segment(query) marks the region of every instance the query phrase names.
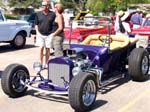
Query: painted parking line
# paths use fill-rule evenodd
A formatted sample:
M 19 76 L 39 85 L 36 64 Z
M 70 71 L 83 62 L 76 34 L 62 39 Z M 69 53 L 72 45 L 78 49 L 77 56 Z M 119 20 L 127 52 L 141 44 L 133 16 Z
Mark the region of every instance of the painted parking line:
M 150 94 L 150 90 L 147 90 L 143 92 L 136 97 L 130 101 L 116 112 L 125 112 L 135 104 L 139 101 L 141 100 L 139 99 L 141 99 L 145 96 L 149 94 Z

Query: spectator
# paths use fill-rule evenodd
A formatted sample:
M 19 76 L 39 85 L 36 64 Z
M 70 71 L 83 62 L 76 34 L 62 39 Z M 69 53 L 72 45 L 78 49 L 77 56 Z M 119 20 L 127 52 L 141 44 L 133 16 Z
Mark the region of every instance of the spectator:
M 146 19 L 147 13 L 143 12 L 142 15 L 142 23 L 143 25 Z
M 53 35 L 53 46 L 55 51 L 55 55 L 56 57 L 59 56 L 63 56 L 63 47 L 64 33 L 64 28 L 65 24 L 64 23 L 64 19 L 62 14 L 64 10 L 64 6 L 60 3 L 59 3 L 55 4 L 54 10 L 56 15 L 56 16 L 55 20 L 53 24 L 53 31 L 54 31 L 52 35 Z
M 69 9 L 65 9 L 63 15 L 65 22 L 65 27 L 70 27 L 70 18 L 75 16 L 73 14 Z
M 42 11 L 38 12 L 35 17 L 35 22 L 36 38 L 36 45 L 39 46 L 40 46 L 40 61 L 43 66 L 43 68 L 47 68 L 47 64 L 49 59 L 50 53 L 50 47 L 52 47 L 51 43 L 52 41 L 52 34 L 51 34 L 53 30 L 52 31 L 52 26 L 55 19 L 55 15 L 56 17 L 55 13 L 49 10 L 50 6 L 49 2 L 45 0 L 43 0 L 42 5 Z M 44 48 L 45 50 L 45 62 L 44 59 Z
M 116 35 L 121 35 L 128 36 L 128 35 L 131 31 L 131 29 L 129 25 L 129 23 L 125 22 L 125 19 L 128 17 L 129 13 L 127 12 L 119 11 L 117 14 L 115 24 L 115 29 Z
M 140 26 L 142 23 L 142 17 L 140 9 L 137 9 L 136 13 L 132 15 L 130 20 L 133 24 L 133 29 L 140 27 Z

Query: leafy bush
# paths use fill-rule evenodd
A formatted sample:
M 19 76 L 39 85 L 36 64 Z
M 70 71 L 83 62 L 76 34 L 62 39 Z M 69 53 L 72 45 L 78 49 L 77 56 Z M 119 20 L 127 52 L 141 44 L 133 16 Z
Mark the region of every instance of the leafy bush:
M 12 15 L 5 15 L 5 18 L 8 19 L 17 19 L 17 17 Z

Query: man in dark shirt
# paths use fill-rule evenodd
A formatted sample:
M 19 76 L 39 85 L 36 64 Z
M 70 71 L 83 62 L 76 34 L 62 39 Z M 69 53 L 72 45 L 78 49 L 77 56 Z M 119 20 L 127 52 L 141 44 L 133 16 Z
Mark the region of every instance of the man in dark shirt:
M 47 68 L 47 64 L 49 59 L 50 53 L 50 48 L 52 47 L 51 43 L 52 45 L 52 34 L 51 34 L 53 30 L 53 23 L 55 19 L 56 16 L 54 12 L 50 11 L 49 10 L 50 6 L 49 2 L 45 0 L 45 1 L 42 2 L 42 11 L 36 14 L 35 19 L 35 23 L 36 35 L 37 33 L 36 38 L 36 45 L 39 46 L 40 46 L 40 61 L 44 68 Z M 44 47 L 45 49 L 45 60 L 43 63 L 44 57 Z
M 142 15 L 139 13 L 141 13 L 140 9 L 137 9 L 136 13 L 131 16 L 131 21 L 133 24 L 133 29 L 140 27 L 140 26 L 142 22 Z

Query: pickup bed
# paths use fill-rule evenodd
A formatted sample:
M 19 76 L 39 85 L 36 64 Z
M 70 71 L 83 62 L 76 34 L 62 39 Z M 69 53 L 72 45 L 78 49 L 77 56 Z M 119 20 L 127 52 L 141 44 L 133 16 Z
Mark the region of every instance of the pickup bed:
M 17 49 L 23 48 L 25 46 L 26 42 L 26 37 L 29 37 L 31 32 L 31 26 L 28 22 L 20 20 L 7 20 L 4 15 L 3 13 L 4 12 L 0 10 L 0 42 L 5 42 L 10 43 L 11 47 Z

